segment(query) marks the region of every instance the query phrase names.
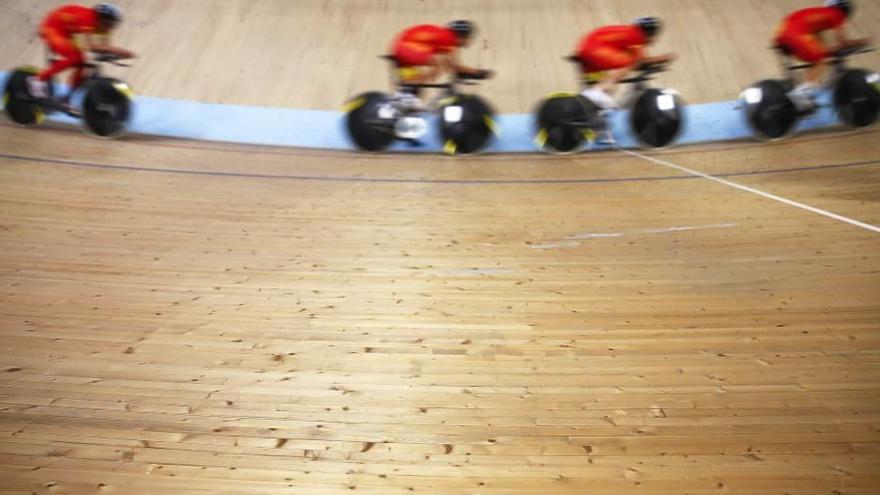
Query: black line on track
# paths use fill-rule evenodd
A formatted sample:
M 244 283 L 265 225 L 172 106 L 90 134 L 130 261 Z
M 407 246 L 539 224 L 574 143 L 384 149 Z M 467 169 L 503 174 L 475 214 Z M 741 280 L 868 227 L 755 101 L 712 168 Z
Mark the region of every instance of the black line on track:
M 90 162 L 35 157 L 0 153 L 0 158 L 21 161 L 61 166 L 90 168 L 111 170 L 200 176 L 284 180 L 333 182 L 368 183 L 435 184 L 476 185 L 515 184 L 594 184 L 699 179 L 700 177 L 689 175 L 653 176 L 583 179 L 450 179 L 388 178 L 315 176 L 305 175 L 281 175 L 237 172 L 205 171 L 181 169 L 159 169 L 135 165 L 115 165 Z M 738 177 L 789 173 L 875 165 L 880 164 L 880 159 L 864 161 L 821 165 L 710 174 L 716 177 Z

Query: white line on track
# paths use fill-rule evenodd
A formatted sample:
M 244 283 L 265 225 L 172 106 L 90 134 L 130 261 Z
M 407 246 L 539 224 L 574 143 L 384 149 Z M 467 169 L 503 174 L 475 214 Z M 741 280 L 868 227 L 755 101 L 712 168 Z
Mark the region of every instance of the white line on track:
M 647 228 L 618 232 L 599 233 L 589 232 L 576 234 L 566 237 L 566 239 L 573 240 L 581 240 L 601 238 L 605 238 L 620 237 L 628 235 L 673 233 L 678 232 L 699 230 L 727 228 L 736 227 L 737 223 L 725 223 L 721 224 L 700 225 L 692 226 L 678 226 L 658 228 Z
M 659 159 L 630 150 L 620 149 L 620 151 L 626 154 L 696 176 L 723 184 L 727 186 L 747 192 L 820 215 L 842 222 L 850 224 L 873 232 L 880 233 L 880 227 L 830 212 L 825 210 L 792 200 L 751 187 L 747 186 L 672 163 L 664 160 Z
M 582 244 L 580 242 L 568 241 L 566 242 L 560 242 L 546 243 L 536 244 L 530 245 L 530 248 L 543 250 L 565 248 L 578 247 Z
M 688 231 L 727 228 L 735 227 L 738 224 L 732 223 L 726 223 L 722 224 L 701 225 L 693 226 L 680 226 L 657 228 L 647 228 L 616 232 L 596 233 L 598 232 L 589 232 L 574 234 L 566 237 L 567 241 L 534 244 L 530 244 L 531 249 L 553 249 L 579 247 L 582 243 L 577 241 L 612 238 L 635 235 L 674 233 Z

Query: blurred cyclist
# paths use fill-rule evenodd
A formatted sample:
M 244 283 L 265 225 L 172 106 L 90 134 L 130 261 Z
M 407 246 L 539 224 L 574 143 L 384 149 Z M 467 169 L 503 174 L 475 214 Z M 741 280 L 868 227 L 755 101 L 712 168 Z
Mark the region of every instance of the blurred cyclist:
M 848 19 L 854 11 L 854 4 L 849 0 L 826 0 L 825 6 L 804 9 L 792 13 L 784 20 L 777 33 L 774 43 L 787 53 L 802 61 L 813 65 L 805 71 L 804 79 L 800 85 L 791 92 L 797 104 L 803 104 L 813 96 L 818 89 L 827 67 L 827 61 L 835 51 L 842 48 L 866 45 L 871 41 L 867 38 L 859 39 L 849 39 L 845 32 Z M 823 42 L 820 34 L 833 29 L 838 46 L 831 48 L 827 47 Z
M 612 96 L 619 81 L 623 79 L 634 69 L 643 64 L 669 63 L 675 59 L 675 54 L 651 57 L 646 54 L 645 47 L 653 43 L 661 30 L 662 24 L 657 17 L 641 17 L 629 25 L 618 25 L 601 27 L 584 36 L 578 45 L 576 56 L 580 61 L 586 78 L 597 82 L 582 94 L 604 110 L 616 109 L 618 104 Z
M 111 45 L 109 35 L 122 20 L 120 8 L 110 4 L 102 3 L 92 7 L 69 5 L 60 7 L 50 12 L 40 26 L 39 34 L 56 58 L 52 65 L 35 76 L 28 79 L 28 89 L 32 96 L 39 98 L 49 98 L 47 80 L 67 69 L 74 69 L 70 82 L 71 91 L 63 100 L 67 103 L 71 93 L 82 84 L 84 75 L 85 51 L 112 54 L 122 58 L 131 58 L 135 56 L 132 52 Z M 81 44 L 77 44 L 77 35 L 81 35 Z
M 444 26 L 430 25 L 418 25 L 401 32 L 394 42 L 391 51 L 397 65 L 399 81 L 398 97 L 409 97 L 416 101 L 418 92 L 411 88 L 407 88 L 407 84 L 416 84 L 430 82 L 445 74 L 464 74 L 473 79 L 485 79 L 492 75 L 491 71 L 477 69 L 464 66 L 459 61 L 458 49 L 468 45 L 476 29 L 472 21 L 456 20 Z

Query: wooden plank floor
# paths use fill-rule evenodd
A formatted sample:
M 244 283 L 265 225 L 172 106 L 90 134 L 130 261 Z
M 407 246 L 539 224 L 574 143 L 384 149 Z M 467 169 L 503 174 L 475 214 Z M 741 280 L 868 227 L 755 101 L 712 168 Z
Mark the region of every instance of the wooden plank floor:
M 146 139 L 104 143 L 66 129 L 27 131 L 0 124 L 0 492 L 12 494 L 265 494 L 396 493 L 469 494 L 875 494 L 880 492 L 880 234 L 616 152 L 572 157 L 502 156 L 455 160 L 438 157 L 369 156 Z M 868 223 L 880 223 L 880 173 L 876 130 L 851 134 L 817 134 L 770 146 L 746 143 L 674 150 L 654 156 Z

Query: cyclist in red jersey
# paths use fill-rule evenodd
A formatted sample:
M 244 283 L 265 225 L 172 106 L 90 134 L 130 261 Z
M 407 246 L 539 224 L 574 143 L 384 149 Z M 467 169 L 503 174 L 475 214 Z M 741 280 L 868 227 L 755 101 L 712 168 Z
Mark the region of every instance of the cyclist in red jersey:
M 631 25 L 607 26 L 595 30 L 583 37 L 577 48 L 576 57 L 580 60 L 585 76 L 599 81 L 582 94 L 603 109 L 617 108 L 617 103 L 612 95 L 617 83 L 628 75 L 635 68 L 644 63 L 666 63 L 676 59 L 673 54 L 652 57 L 647 55 L 644 48 L 652 43 L 661 30 L 661 21 L 654 17 L 643 17 L 635 20 Z
M 392 52 L 400 69 L 401 82 L 414 84 L 433 80 L 445 73 L 465 73 L 473 75 L 482 75 L 485 71 L 464 66 L 459 62 L 458 48 L 467 47 L 476 28 L 471 21 L 460 20 L 452 22 L 445 26 L 429 25 L 417 25 L 402 32 L 393 43 Z
M 109 33 L 122 21 L 121 11 L 113 5 L 103 3 L 92 7 L 76 5 L 68 5 L 57 8 L 48 14 L 40 26 L 39 34 L 56 57 L 54 62 L 47 68 L 28 80 L 29 91 L 34 97 L 48 98 L 47 80 L 66 69 L 75 69 L 70 82 L 71 90 L 66 99 L 82 84 L 84 69 L 82 65 L 85 61 L 84 51 L 115 54 L 121 58 L 131 58 L 135 56 L 131 51 L 110 45 Z M 84 42 L 81 48 L 76 39 L 81 34 Z
M 775 41 L 776 45 L 782 48 L 788 53 L 802 61 L 813 64 L 805 73 L 803 82 L 792 92 L 792 96 L 803 98 L 812 96 L 819 87 L 827 66 L 827 61 L 833 52 L 843 47 L 867 45 L 870 39 L 848 39 L 845 30 L 848 19 L 853 14 L 854 6 L 851 0 L 826 0 L 824 7 L 808 8 L 794 12 L 785 19 L 779 29 Z M 821 37 L 822 32 L 834 30 L 838 46 L 833 48 L 827 48 Z
M 468 46 L 476 28 L 471 21 L 459 20 L 451 22 L 445 26 L 429 25 L 418 25 L 410 28 L 399 34 L 392 45 L 391 52 L 397 65 L 399 86 L 396 96 L 406 107 L 415 110 L 421 109 L 421 101 L 418 97 L 419 91 L 406 85 L 430 82 L 445 74 L 465 74 L 474 79 L 488 78 L 492 75 L 491 71 L 468 67 L 461 64 L 458 54 L 460 48 Z

